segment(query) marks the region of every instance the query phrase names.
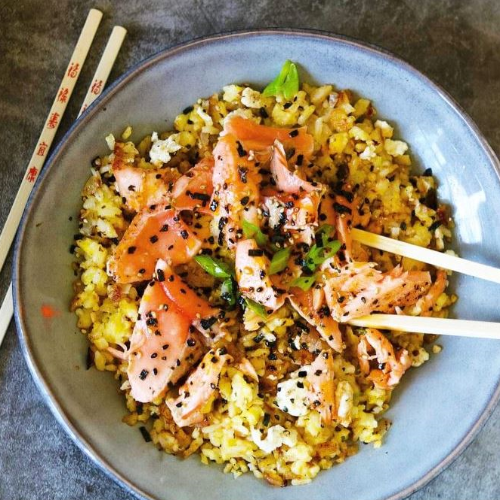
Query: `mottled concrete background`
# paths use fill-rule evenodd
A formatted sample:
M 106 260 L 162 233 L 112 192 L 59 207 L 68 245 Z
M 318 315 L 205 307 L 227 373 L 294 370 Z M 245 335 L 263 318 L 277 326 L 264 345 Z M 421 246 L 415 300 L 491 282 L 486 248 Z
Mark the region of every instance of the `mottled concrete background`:
M 59 138 L 75 118 L 90 78 L 113 24 L 124 25 L 129 32 L 111 80 L 135 63 L 159 50 L 196 37 L 236 29 L 270 27 L 316 28 L 350 36 L 379 45 L 400 55 L 449 91 L 475 120 L 497 153 L 500 149 L 500 2 L 493 0 L 442 1 L 438 0 L 310 0 L 245 0 L 171 0 L 139 1 L 1 0 L 0 5 L 0 135 L 2 142 L 0 161 L 0 224 L 3 224 L 89 7 L 97 7 L 105 13 L 96 41 L 61 127 Z M 81 453 L 60 428 L 38 394 L 21 354 L 12 324 L 0 352 L 0 500 L 52 499 L 63 500 L 75 499 L 104 500 L 132 498 L 99 470 Z M 494 500 L 500 497 L 500 412 L 498 408 L 481 434 L 458 460 L 412 499 Z M 2 297 L 10 276 L 10 260 L 1 277 Z

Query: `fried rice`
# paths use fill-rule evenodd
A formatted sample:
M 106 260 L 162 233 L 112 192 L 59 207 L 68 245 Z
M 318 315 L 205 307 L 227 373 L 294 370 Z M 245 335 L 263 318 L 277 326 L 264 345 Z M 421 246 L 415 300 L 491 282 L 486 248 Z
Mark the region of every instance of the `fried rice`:
M 418 176 L 413 170 L 408 145 L 398 137 L 392 124 L 378 118 L 373 103 L 346 90 L 335 89 L 333 85 L 314 86 L 304 83 L 292 98 L 266 95 L 248 85 L 229 85 L 208 98 L 200 99 L 174 118 L 174 130 L 151 134 L 136 143 L 130 142 L 132 127 L 127 127 L 120 138 L 106 137 L 111 152 L 92 161 L 90 176 L 82 192 L 79 235 L 74 244 L 76 282 L 72 306 L 80 329 L 89 341 L 89 366 L 112 373 L 119 385 L 127 410 L 122 422 L 137 427 L 146 439 L 165 452 L 184 458 L 196 453 L 204 464 L 215 462 L 236 477 L 248 471 L 276 486 L 308 484 L 322 469 L 329 469 L 357 452 L 361 443 L 380 447 L 391 423 L 384 415 L 389 407 L 394 386 L 378 386 L 360 364 L 360 339 L 366 331 L 341 323 L 342 352 L 332 351 L 322 337 L 316 340 L 319 346 L 312 353 L 306 335 L 313 329 L 288 302 L 263 317 L 251 308 L 229 310 L 228 336 L 219 345 L 231 345 L 246 356 L 257 376 L 256 380 L 238 363 L 228 363 L 222 368 L 215 397 L 211 397 L 201 409 L 204 424 L 179 427 L 162 393 L 149 402 L 138 402 L 132 395 L 128 359 L 115 353 L 129 348 L 145 287 L 144 283 L 117 283 L 108 271 L 109 263 L 133 216 L 118 188 L 112 169 L 118 147 L 126 164 L 145 170 L 166 166 L 184 174 L 202 159 L 210 157 L 228 118 L 237 115 L 267 126 L 293 128 L 305 127 L 314 140 L 314 151 L 305 172 L 308 180 L 332 186 L 341 181 L 350 184 L 361 202 L 359 227 L 406 242 L 443 251 L 451 236 L 452 223 L 447 207 L 436 200 L 436 181 L 429 169 Z M 331 353 L 336 407 L 334 419 L 327 425 L 313 404 L 293 415 L 289 405 L 304 398 L 300 374 L 300 366 L 312 363 L 317 352 L 326 350 Z M 393 331 L 383 333 L 397 353 L 405 350 L 412 368 L 419 367 L 440 350 L 431 336 Z M 389 272 L 399 265 L 405 271 L 430 271 L 433 277 L 437 271 L 420 262 L 371 249 L 352 242 L 353 260 L 376 263 L 381 271 Z M 211 303 L 221 303 L 220 283 L 192 261 L 182 264 L 177 271 Z M 444 318 L 456 297 L 442 290 L 426 314 Z M 412 316 L 423 313 L 421 300 L 398 311 Z

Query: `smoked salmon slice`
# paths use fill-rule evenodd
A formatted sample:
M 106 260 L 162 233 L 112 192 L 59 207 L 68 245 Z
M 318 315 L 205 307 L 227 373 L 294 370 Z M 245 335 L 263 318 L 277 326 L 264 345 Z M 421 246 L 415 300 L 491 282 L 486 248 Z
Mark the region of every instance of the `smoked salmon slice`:
M 116 186 L 126 205 L 130 210 L 138 212 L 145 207 L 155 204 L 163 203 L 170 199 L 170 192 L 175 182 L 180 175 L 177 169 L 171 168 L 152 169 L 150 170 L 123 164 L 117 165 L 116 158 L 113 167 L 113 174 L 116 179 Z
M 202 423 L 205 417 L 203 410 L 211 401 L 218 389 L 220 375 L 224 367 L 232 358 L 226 353 L 224 348 L 210 350 L 204 357 L 198 366 L 179 389 L 179 396 L 175 399 L 167 399 L 166 403 L 170 410 L 175 423 L 180 427 L 190 426 Z
M 309 193 L 316 190 L 324 191 L 324 187 L 318 183 L 312 183 L 303 179 L 296 173 L 289 170 L 284 148 L 282 143 L 277 140 L 274 143 L 270 166 L 271 173 L 275 181 L 277 189 L 286 193 L 295 194 L 299 194 L 303 192 Z
M 374 265 L 370 263 L 355 263 L 338 268 L 336 272 L 330 267 L 330 276 L 325 278 L 325 293 L 327 302 L 333 317 L 337 321 L 342 322 L 374 312 L 393 313 L 396 307 L 403 307 L 415 304 L 421 297 L 425 296 L 431 285 L 431 278 L 429 272 L 419 271 L 404 271 L 399 266 L 387 273 L 382 273 L 374 269 Z
M 338 324 L 331 316 L 329 308 L 326 304 L 322 304 L 318 308 L 314 303 L 314 294 L 316 290 L 312 289 L 303 292 L 300 288 L 294 287 L 289 293 L 289 299 L 292 306 L 309 324 L 316 328 L 322 337 L 328 344 L 333 349 L 338 352 L 342 352 L 343 348 L 342 335 Z
M 236 248 L 235 268 L 238 285 L 244 297 L 248 298 L 274 311 L 284 304 L 285 294 L 276 289 L 273 285 L 268 275 L 268 271 L 270 263 L 268 258 L 253 239 L 247 239 L 238 241 Z
M 166 295 L 191 323 L 195 327 L 206 336 L 209 340 L 217 340 L 228 332 L 221 325 L 219 320 L 223 318 L 224 314 L 222 310 L 212 306 L 203 298 L 197 295 L 195 291 L 173 271 L 169 265 L 161 259 L 157 262 L 155 275 Z
M 187 263 L 197 254 L 201 247 L 201 243 L 182 220 L 179 213 L 167 204 L 163 204 L 143 209 L 136 215 L 117 246 L 108 264 L 108 271 L 118 283 L 130 283 L 152 279 L 158 258 L 167 259 L 175 265 Z
M 311 183 L 301 177 L 295 172 L 290 171 L 282 144 L 276 140 L 273 150 L 270 167 L 276 189 L 266 189 L 263 199 L 264 213 L 269 215 L 269 219 L 272 227 L 276 227 L 276 221 L 282 230 L 298 232 L 300 236 L 299 241 L 311 244 L 313 236 L 313 226 L 317 226 L 319 218 L 319 206 L 325 190 L 324 186 L 318 183 Z
M 241 144 L 231 135 L 227 135 L 220 138 L 213 152 L 215 163 L 213 174 L 213 194 L 210 207 L 215 216 L 219 219 L 218 226 L 220 233 L 224 234 L 226 242 L 230 248 L 234 247 L 241 234 L 241 222 L 243 218 L 250 222 L 254 221 L 259 200 L 259 184 L 261 177 L 255 165 L 255 161 L 248 158 L 248 151 L 244 150 Z
M 212 213 L 209 208 L 210 201 L 213 190 L 213 181 L 212 181 L 214 162 L 213 157 L 203 159 L 176 181 L 172 190 L 172 196 L 173 204 L 177 210 L 196 210 L 202 213 Z
M 307 127 L 295 128 L 296 129 L 272 127 L 258 124 L 251 120 L 235 115 L 226 120 L 224 127 L 225 132 L 234 136 L 241 142 L 246 150 L 261 151 L 272 146 L 277 139 L 288 150 L 293 150 L 292 161 L 307 161 L 312 155 L 314 148 L 314 139 L 307 131 Z M 301 155 L 303 160 L 298 160 Z
M 130 348 L 128 352 L 128 375 L 131 386 L 132 397 L 139 402 L 147 403 L 164 394 L 168 386 L 176 383 L 181 377 L 185 375 L 202 354 L 202 343 L 201 336 L 191 325 L 191 321 L 182 314 L 169 299 L 158 281 L 152 281 L 146 288 L 139 307 L 139 315 L 130 340 Z
M 365 334 L 361 336 L 358 346 L 358 357 L 361 370 L 367 375 L 377 388 L 386 389 L 390 389 L 397 385 L 406 371 L 413 364 L 407 350 L 403 349 L 396 352 L 390 341 L 379 331 L 375 329 L 366 329 Z M 376 360 L 377 368 L 371 370 L 370 363 L 371 360 Z M 374 355 L 370 353 L 374 351 Z
M 331 352 L 324 349 L 316 358 L 310 366 L 306 378 L 309 386 L 308 397 L 311 407 L 320 412 L 322 420 L 327 425 L 332 423 L 336 415 L 335 406 L 335 394 L 334 375 L 333 356 Z

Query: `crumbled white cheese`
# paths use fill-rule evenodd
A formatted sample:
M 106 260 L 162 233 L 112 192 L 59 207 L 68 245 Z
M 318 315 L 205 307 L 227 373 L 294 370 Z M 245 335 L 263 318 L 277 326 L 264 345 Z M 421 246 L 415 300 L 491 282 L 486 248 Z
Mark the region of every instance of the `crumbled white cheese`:
M 239 100 L 241 95 L 242 87 L 232 84 L 234 85 L 228 85 L 223 87 L 223 97 L 222 97 L 224 101 L 229 102 L 237 101 Z
M 384 143 L 384 148 L 386 152 L 392 156 L 399 156 L 404 155 L 408 148 L 407 143 L 398 140 L 386 139 Z
M 391 138 L 393 134 L 393 127 L 391 127 L 388 123 L 388 122 L 381 120 L 377 120 L 375 123 L 375 128 L 379 128 L 381 132 L 383 137 L 387 138 Z
M 200 117 L 203 121 L 205 125 L 202 127 L 201 131 L 207 133 L 218 133 L 218 129 L 214 129 L 214 126 L 213 121 L 210 115 L 200 106 L 196 108 L 196 112 Z
M 150 151 L 150 155 L 151 163 L 155 166 L 159 167 L 163 164 L 169 162 L 171 158 L 171 154 L 176 152 L 181 149 L 181 145 L 178 144 L 179 134 L 174 134 L 170 136 L 164 140 L 160 140 L 157 133 L 153 132 L 151 139 L 152 141 L 152 145 Z
M 305 376 L 307 375 L 308 367 L 302 367 L 302 368 L 290 374 L 290 378 L 277 384 L 277 391 L 276 404 L 281 410 L 293 416 L 297 417 L 306 415 L 309 411 L 308 391 L 306 387 Z
M 243 105 L 247 106 L 249 108 L 254 108 L 259 109 L 265 107 L 265 103 L 261 95 L 261 93 L 246 86 L 242 93 L 242 97 L 241 101 Z
M 341 424 L 346 427 L 350 424 L 351 420 L 351 412 L 353 407 L 353 403 L 354 395 L 353 389 L 350 383 L 346 381 L 341 381 L 338 385 L 336 391 L 336 401 L 338 401 L 338 416 Z
M 109 134 L 105 139 L 109 149 L 113 151 L 115 146 L 115 138 L 113 134 Z
M 376 157 L 375 147 L 373 144 L 369 144 L 359 156 L 361 159 L 366 160 L 370 160 Z
M 280 425 L 276 425 L 269 428 L 265 439 L 262 439 L 262 435 L 261 432 L 253 428 L 251 430 L 251 437 L 255 444 L 264 452 L 269 454 L 284 444 L 290 447 L 296 446 L 297 440 L 297 433 L 294 429 L 289 430 Z

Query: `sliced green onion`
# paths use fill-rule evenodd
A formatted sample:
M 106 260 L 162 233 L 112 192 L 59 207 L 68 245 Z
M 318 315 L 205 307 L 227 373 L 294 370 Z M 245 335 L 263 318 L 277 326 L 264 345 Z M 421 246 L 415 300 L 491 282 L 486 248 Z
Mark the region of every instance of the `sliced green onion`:
M 269 269 L 269 276 L 280 272 L 286 268 L 291 252 L 291 248 L 282 248 L 275 253 L 272 258 Z
M 335 228 L 333 225 L 329 224 L 324 224 L 320 226 L 316 232 L 316 235 L 320 234 L 323 237 L 324 234 L 328 235 L 329 234 L 334 234 L 335 232 Z
M 242 223 L 242 227 L 245 238 L 254 238 L 258 245 L 262 247 L 266 245 L 268 241 L 268 237 L 261 230 L 258 226 L 243 219 Z
M 291 99 L 299 90 L 299 77 L 296 65 L 289 60 L 286 60 L 279 74 L 272 82 L 267 85 L 262 94 L 266 97 L 282 95 L 287 99 Z
M 221 261 L 214 259 L 207 255 L 199 255 L 194 257 L 194 260 L 208 273 L 213 276 L 217 278 L 231 278 L 234 273 L 227 264 Z
M 252 311 L 262 318 L 266 318 L 267 314 L 266 310 L 263 305 L 260 304 L 252 300 L 247 298 L 246 300 L 245 298 L 246 307 L 247 307 Z
M 297 287 L 305 291 L 309 290 L 315 282 L 316 280 L 316 276 L 314 275 L 312 276 L 302 276 L 297 278 L 293 280 L 290 284 L 291 287 Z
M 305 257 L 306 265 L 309 270 L 313 271 L 326 260 L 336 254 L 340 248 L 341 244 L 338 240 L 328 241 L 328 237 L 326 234 L 322 234 L 322 247 L 315 244 L 309 250 Z
M 221 288 L 221 298 L 229 303 L 227 305 L 233 306 L 236 302 L 236 291 L 234 282 L 232 278 L 228 278 L 223 281 Z

